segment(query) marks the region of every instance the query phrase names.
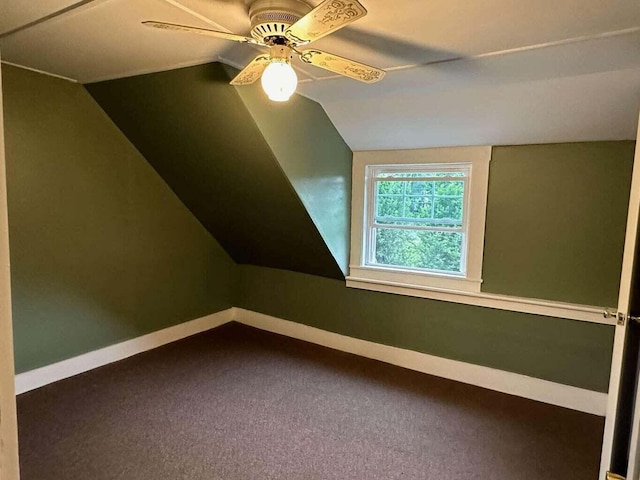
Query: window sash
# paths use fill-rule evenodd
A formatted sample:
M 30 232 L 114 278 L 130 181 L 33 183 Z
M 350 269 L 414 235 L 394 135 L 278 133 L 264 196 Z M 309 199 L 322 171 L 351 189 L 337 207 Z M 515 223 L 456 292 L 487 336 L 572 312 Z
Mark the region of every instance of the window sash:
M 426 163 L 408 164 L 386 165 L 377 165 L 373 164 L 366 167 L 372 178 L 382 178 L 378 176 L 382 174 L 423 173 L 441 173 L 460 172 L 465 173 L 467 177 L 471 169 L 470 161 L 461 163 Z M 417 180 L 444 178 L 445 177 L 405 177 Z M 391 180 L 399 177 L 382 177 Z M 452 178 L 461 178 L 461 176 L 456 176 Z
M 365 265 L 378 266 L 395 270 L 400 270 L 459 276 L 466 277 L 468 248 L 468 209 L 469 205 L 471 164 L 433 164 L 428 166 L 422 165 L 368 166 L 368 180 L 366 184 L 367 194 L 366 218 L 363 259 Z M 456 222 L 460 226 L 452 227 L 440 227 L 424 225 L 408 225 L 382 224 L 377 221 L 382 217 L 376 215 L 378 199 L 378 182 L 463 182 L 463 195 L 436 195 L 434 190 L 434 195 L 381 194 L 382 197 L 396 197 L 409 198 L 416 197 L 443 198 L 463 198 L 462 219 Z M 426 231 L 462 234 L 460 265 L 460 270 L 453 271 L 380 264 L 375 261 L 376 251 L 376 230 L 381 228 L 388 229 Z M 425 172 L 440 173 L 461 172 L 465 175 L 438 177 L 379 177 L 384 173 L 419 173 Z M 430 219 L 390 217 L 401 221 L 416 222 L 444 223 L 455 219 Z
M 382 224 L 376 222 L 371 225 L 370 228 L 382 228 L 404 230 L 428 231 L 443 232 L 460 233 L 464 233 L 465 229 L 461 226 L 462 227 L 441 227 L 433 226 L 411 225 Z
M 445 223 L 458 224 L 462 227 L 466 225 L 467 207 L 466 199 L 469 185 L 469 178 L 468 173 L 465 169 L 465 176 L 455 177 L 431 177 L 436 179 L 425 180 L 421 178 L 412 178 L 408 179 L 398 178 L 392 180 L 405 182 L 410 181 L 430 182 L 434 183 L 439 182 L 454 182 L 463 183 L 463 195 L 458 195 L 436 194 L 434 185 L 434 193 L 425 195 L 401 193 L 387 194 L 378 194 L 378 183 L 387 180 L 383 180 L 373 177 L 370 185 L 373 201 L 370 205 L 373 211 L 370 221 L 370 225 L 380 225 L 379 220 L 386 217 L 377 215 L 378 207 L 378 200 L 381 198 L 428 198 L 432 200 L 432 212 L 434 211 L 436 199 L 445 199 L 449 198 L 458 199 L 462 199 L 462 217 L 460 220 L 448 218 L 439 219 L 434 217 L 427 218 L 409 217 L 389 217 L 398 221 L 414 223 L 426 223 L 441 224 Z M 403 215 L 404 213 L 404 203 L 403 205 Z M 425 225 L 423 227 L 433 227 Z M 434 169 L 433 171 L 439 171 Z
M 465 175 L 458 176 L 436 177 L 381 177 L 379 172 L 371 178 L 376 182 L 451 182 L 462 181 L 468 178 L 465 170 Z M 440 173 L 436 170 L 434 170 L 435 173 Z
M 398 265 L 382 263 L 376 261 L 376 237 L 378 228 L 372 228 L 370 237 L 371 247 L 368 251 L 368 261 L 365 262 L 365 265 L 379 267 L 392 270 L 398 270 L 419 273 L 432 273 L 453 276 L 466 276 L 466 253 L 467 237 L 466 232 L 462 231 L 445 230 L 445 233 L 459 234 L 461 237 L 461 247 L 459 269 L 455 270 L 447 270 L 431 268 L 402 265 Z M 384 225 L 381 229 L 388 229 Z M 417 230 L 415 229 L 407 229 L 410 230 Z

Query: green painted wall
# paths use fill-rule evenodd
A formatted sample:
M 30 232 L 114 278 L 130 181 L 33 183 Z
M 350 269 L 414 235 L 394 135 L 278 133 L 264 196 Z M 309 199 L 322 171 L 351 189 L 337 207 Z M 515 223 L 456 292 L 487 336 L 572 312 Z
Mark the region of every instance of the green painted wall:
M 601 306 L 616 306 L 618 293 L 632 168 L 635 144 L 631 141 L 494 147 L 490 170 L 482 290 L 488 292 Z
M 482 291 L 602 306 L 616 306 L 634 149 L 634 142 L 595 142 L 570 144 L 494 147 L 490 171 Z M 340 282 L 276 270 L 246 266 L 241 268 L 238 306 L 350 336 L 598 391 L 607 392 L 614 328 L 609 326 L 352 289 Z
M 343 272 L 333 256 L 235 88 L 229 85 L 230 76 L 221 64 L 216 63 L 88 85 L 87 89 L 124 133 L 202 223 L 209 230 L 236 262 L 294 270 L 332 278 L 343 278 Z
M 233 306 L 236 265 L 104 113 L 82 86 L 3 65 L 7 173 L 16 369 L 22 372 Z
M 238 302 L 240 307 L 349 336 L 471 363 L 505 370 L 560 383 L 603 392 L 607 392 L 614 329 L 610 326 L 534 315 L 525 314 L 348 288 L 340 281 L 280 270 L 241 265 Z
M 237 91 L 227 83 L 233 74 L 219 63 L 89 85 L 88 90 L 133 144 L 135 149 L 93 102 L 82 87 L 5 67 L 10 212 L 18 370 L 26 370 L 174 323 L 235 305 L 347 335 L 598 391 L 607 390 L 613 332 L 610 326 L 350 289 L 341 281 L 347 262 L 350 153 L 317 104 L 297 97 L 288 106 L 263 105 L 258 87 Z M 584 144 L 496 147 L 491 165 L 482 291 L 598 305 L 615 305 L 634 142 L 600 142 Z M 145 157 L 208 231 L 195 220 L 146 162 Z M 238 263 L 253 264 L 236 267 L 207 232 L 211 233 Z M 300 127 L 288 136 L 282 132 L 298 122 Z M 314 143 L 314 132 L 327 140 Z
M 299 196 L 325 242 L 345 275 L 348 274 L 350 234 L 351 169 L 352 153 L 329 119 L 321 105 L 300 95 L 295 95 L 286 103 L 269 102 L 258 81 L 252 86 L 237 87 L 237 91 L 256 123 L 287 177 Z M 232 79 L 238 71 L 225 66 Z

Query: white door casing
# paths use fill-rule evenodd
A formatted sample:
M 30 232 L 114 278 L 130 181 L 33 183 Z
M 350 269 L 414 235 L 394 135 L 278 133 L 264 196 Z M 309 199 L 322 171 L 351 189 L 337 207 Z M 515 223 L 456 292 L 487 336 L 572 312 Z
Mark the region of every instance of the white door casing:
M 640 479 L 640 404 L 636 401 L 634 409 L 632 424 L 632 428 L 627 478 L 636 480 Z M 635 172 L 635 166 L 640 163 L 640 121 L 639 119 L 638 133 L 637 137 L 634 164 L 634 174 Z M 638 381 L 636 385 L 636 391 L 635 398 L 640 400 L 640 381 Z M 639 207 L 639 204 L 630 205 L 630 211 L 632 207 L 637 211 Z M 631 312 L 636 314 L 638 312 Z
M 638 132 L 633 169 L 623 259 L 617 311 L 626 318 L 630 313 L 631 294 L 635 249 L 638 230 L 638 220 L 640 209 L 640 122 L 639 120 Z M 604 480 L 611 463 L 614 432 L 618 411 L 618 402 L 621 380 L 621 375 L 624 347 L 627 333 L 628 321 L 621 325 L 616 324 L 609 386 L 607 410 L 604 430 L 599 479 Z
M 8 225 L 5 158 L 3 113 L 2 102 L 2 80 L 0 72 L 0 480 L 19 480 L 17 425 L 14 379 L 14 363 L 11 306 L 10 274 Z

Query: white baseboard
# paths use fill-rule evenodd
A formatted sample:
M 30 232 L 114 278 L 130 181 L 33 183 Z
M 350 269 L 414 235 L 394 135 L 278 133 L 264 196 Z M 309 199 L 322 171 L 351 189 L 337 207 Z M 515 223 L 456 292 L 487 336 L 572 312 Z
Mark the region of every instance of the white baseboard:
M 235 309 L 230 307 L 229 309 L 154 332 L 113 345 L 46 366 L 16 375 L 15 381 L 17 395 L 40 387 L 126 358 L 219 326 L 233 320 Z
M 345 336 L 294 322 L 240 308 L 232 308 L 164 329 L 40 368 L 16 375 L 16 395 L 94 369 L 219 326 L 234 320 L 249 326 L 380 361 L 428 374 L 579 411 L 604 416 L 606 411 L 607 394 L 556 383 L 523 375 L 449 359 Z
M 548 381 L 510 372 L 444 358 L 345 336 L 263 314 L 235 307 L 234 320 L 246 325 L 376 360 L 428 374 L 542 402 L 592 414 L 604 416 L 606 412 L 607 394 Z

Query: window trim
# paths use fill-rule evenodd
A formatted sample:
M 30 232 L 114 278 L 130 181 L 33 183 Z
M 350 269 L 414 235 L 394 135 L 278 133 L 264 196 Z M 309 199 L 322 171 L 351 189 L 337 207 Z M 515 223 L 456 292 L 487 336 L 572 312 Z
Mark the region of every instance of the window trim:
M 403 285 L 403 292 L 414 287 L 415 291 L 406 293 L 411 295 L 426 296 L 429 289 L 442 289 L 465 292 L 480 292 L 483 249 L 491 146 L 478 146 L 474 147 L 453 147 L 407 150 L 354 152 L 352 178 L 351 252 L 350 269 L 347 286 L 362 288 L 362 284 L 366 283 L 369 290 L 384 285 Z M 367 265 L 365 260 L 367 236 L 365 230 L 367 224 L 368 206 L 372 200 L 372 192 L 367 188 L 369 167 L 381 165 L 396 165 L 401 168 L 426 164 L 471 164 L 468 185 L 468 208 L 467 252 L 466 275 L 429 272 L 415 272 L 377 265 Z

